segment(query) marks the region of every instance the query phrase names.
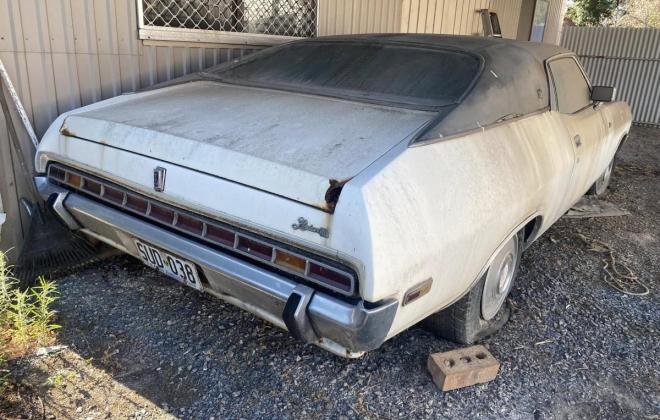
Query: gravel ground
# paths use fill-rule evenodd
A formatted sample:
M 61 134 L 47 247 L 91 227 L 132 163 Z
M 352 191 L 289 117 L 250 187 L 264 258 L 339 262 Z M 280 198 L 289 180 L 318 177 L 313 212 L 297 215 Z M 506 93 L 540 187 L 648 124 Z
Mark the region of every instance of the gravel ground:
M 181 286 L 126 257 L 115 258 L 60 281 L 62 296 L 58 306 L 62 328 L 59 341 L 106 373 L 108 381 L 117 381 L 154 405 L 136 411 L 136 405 L 90 402 L 79 392 L 75 405 L 77 411 L 57 410 L 47 402 L 46 411 L 78 417 L 101 415 L 159 417 L 169 414 L 189 418 L 231 417 L 235 418 L 368 417 L 609 418 L 658 418 L 660 414 L 660 392 L 658 287 L 660 262 L 660 129 L 635 128 L 621 154 L 607 200 L 632 213 L 624 217 L 561 220 L 525 252 L 519 277 L 510 298 L 514 309 L 509 324 L 484 343 L 502 364 L 498 378 L 493 382 L 443 394 L 435 387 L 424 365 L 429 353 L 453 349 L 457 346 L 415 326 L 363 357 L 353 361 L 341 359 L 311 345 L 300 344 L 280 330 L 232 306 Z M 580 238 L 579 234 L 610 244 L 618 261 L 624 262 L 652 291 L 647 297 L 629 296 L 613 289 L 603 281 L 605 254 L 593 251 Z M 81 380 L 74 388 L 96 387 L 99 383 Z

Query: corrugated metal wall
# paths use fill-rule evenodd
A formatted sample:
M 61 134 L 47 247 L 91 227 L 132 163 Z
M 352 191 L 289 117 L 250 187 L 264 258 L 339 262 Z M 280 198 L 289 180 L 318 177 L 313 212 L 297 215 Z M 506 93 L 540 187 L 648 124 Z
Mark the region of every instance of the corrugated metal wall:
M 561 37 L 561 33 L 563 25 L 563 21 L 565 10 L 567 6 L 566 0 L 550 0 L 543 40 L 544 43 L 559 44 Z
M 478 35 L 483 33 L 481 21 L 478 10 L 488 8 L 498 13 L 504 38 L 516 38 L 522 0 L 319 0 L 319 18 L 318 31 L 319 35 L 401 32 L 470 35 Z M 561 9 L 564 0 L 551 0 L 548 22 L 551 26 L 545 28 L 549 34 L 558 27 L 552 22 L 558 22 L 558 18 L 549 16 Z M 550 36 L 553 41 L 558 37 Z
M 504 38 L 516 39 L 522 0 L 320 0 L 319 5 L 319 35 L 401 32 L 476 35 L 483 33 L 479 10 L 488 8 L 498 13 Z M 556 14 L 561 11 L 564 0 L 551 0 L 546 33 L 551 42 L 556 42 L 558 29 L 557 25 L 560 20 Z
M 404 0 L 319 0 L 318 36 L 342 34 L 373 33 L 385 33 L 400 32 L 401 12 L 401 5 Z
M 503 38 L 516 39 L 517 35 L 522 0 L 491 0 L 489 8 L 497 13 L 500 24 Z
M 175 46 L 154 43 L 150 45 L 138 40 L 137 31 L 136 0 L 0 0 L 0 58 L 5 65 L 38 135 L 42 135 L 55 118 L 63 112 L 126 92 L 131 91 L 226 61 L 251 51 L 242 49 L 222 48 L 211 44 Z M 22 195 L 19 180 L 15 179 L 18 163 L 12 158 L 6 146 L 0 149 L 0 180 L 4 207 L 8 220 L 3 226 L 1 247 L 20 249 L 25 230 L 20 221 L 20 211 L 17 198 Z M 4 119 L 0 119 L 0 144 L 8 146 L 7 133 Z M 12 263 L 16 255 L 15 250 L 9 256 Z
M 483 33 L 481 19 L 478 13 L 480 9 L 490 9 L 498 14 L 503 37 L 513 39 L 517 37 L 522 0 L 403 0 L 401 16 L 401 32 L 454 34 L 459 35 L 478 35 Z M 550 0 L 550 2 L 544 35 L 544 42 L 556 44 L 559 39 L 560 32 L 566 0 Z
M 565 27 L 562 36 L 561 45 L 577 53 L 595 85 L 608 85 L 617 87 L 617 96 L 631 104 L 634 122 L 656 125 L 660 125 L 660 29 L 630 28 L 599 28 Z
M 137 38 L 136 0 L 0 0 L 0 58 L 4 63 L 34 124 L 37 134 L 41 135 L 53 120 L 62 112 L 175 77 L 231 59 L 246 52 L 240 49 L 219 48 L 207 45 L 202 47 L 188 46 L 182 47 L 143 45 Z
M 416 33 L 435 33 L 465 35 L 477 35 L 483 32 L 479 10 L 490 7 L 490 0 L 403 0 L 402 8 L 401 31 Z

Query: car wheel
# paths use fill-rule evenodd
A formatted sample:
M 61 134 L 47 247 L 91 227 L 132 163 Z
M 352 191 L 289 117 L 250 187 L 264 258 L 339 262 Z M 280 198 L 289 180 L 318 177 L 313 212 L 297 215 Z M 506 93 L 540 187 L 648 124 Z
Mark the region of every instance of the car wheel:
M 587 195 L 600 196 L 605 194 L 609 185 L 613 171 L 615 163 L 615 159 L 612 159 L 608 166 L 603 173 L 588 190 Z
M 512 237 L 499 251 L 482 277 L 466 295 L 449 307 L 427 318 L 424 323 L 427 329 L 444 338 L 463 344 L 471 344 L 496 332 L 508 321 L 510 314 L 510 307 L 505 300 L 511 289 L 518 271 L 522 252 L 523 240 L 522 234 L 517 234 Z

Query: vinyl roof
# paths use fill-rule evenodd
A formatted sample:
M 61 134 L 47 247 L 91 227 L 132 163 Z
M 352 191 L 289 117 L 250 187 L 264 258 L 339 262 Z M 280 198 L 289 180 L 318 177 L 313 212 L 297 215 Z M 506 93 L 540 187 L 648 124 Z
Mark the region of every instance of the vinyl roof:
M 368 42 L 416 45 L 461 51 L 479 56 L 483 60 L 484 66 L 480 76 L 467 96 L 458 104 L 440 111 L 435 125 L 420 140 L 443 137 L 473 129 L 483 127 L 493 123 L 543 110 L 549 108 L 550 94 L 545 68 L 545 61 L 554 56 L 571 52 L 566 49 L 553 45 L 496 38 L 465 36 L 422 34 L 369 34 L 360 35 L 322 37 L 301 42 Z
M 232 62 L 222 64 L 195 75 L 190 75 L 155 87 L 199 79 L 223 80 L 219 74 L 253 61 L 257 63 L 267 57 L 298 45 L 314 43 L 323 44 L 335 43 L 383 44 L 451 50 L 479 57 L 483 66 L 465 95 L 457 101 L 440 108 L 433 124 L 419 140 L 444 137 L 550 108 L 550 90 L 544 62 L 554 56 L 572 52 L 554 45 L 484 37 L 423 34 L 363 34 L 320 37 L 295 41 L 277 46 Z M 309 94 L 331 95 L 324 90 L 316 91 L 309 90 Z M 405 71 L 401 74 L 413 78 L 418 77 L 412 72 Z M 267 85 L 274 89 L 289 90 L 289 86 L 284 88 Z M 379 71 L 372 71 L 376 77 L 384 75 Z M 370 97 L 357 100 L 370 101 Z M 235 84 L 244 84 L 240 80 Z
M 425 34 L 360 34 L 358 35 L 349 35 L 327 36 L 309 39 L 305 41 L 365 41 L 418 44 L 443 48 L 447 48 L 479 54 L 488 50 L 497 49 L 504 53 L 508 50 L 522 49 L 542 61 L 556 55 L 571 52 L 566 49 L 555 45 L 498 38 L 474 36 Z

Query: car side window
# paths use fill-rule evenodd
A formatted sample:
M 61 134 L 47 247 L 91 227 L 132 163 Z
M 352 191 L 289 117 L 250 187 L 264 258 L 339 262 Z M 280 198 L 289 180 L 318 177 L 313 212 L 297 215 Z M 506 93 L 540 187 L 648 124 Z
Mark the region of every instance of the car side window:
M 573 58 L 568 57 L 555 60 L 549 62 L 549 66 L 552 78 L 554 83 L 558 107 L 558 111 L 565 114 L 572 114 L 582 109 L 591 104 L 591 95 L 589 85 L 577 63 Z

